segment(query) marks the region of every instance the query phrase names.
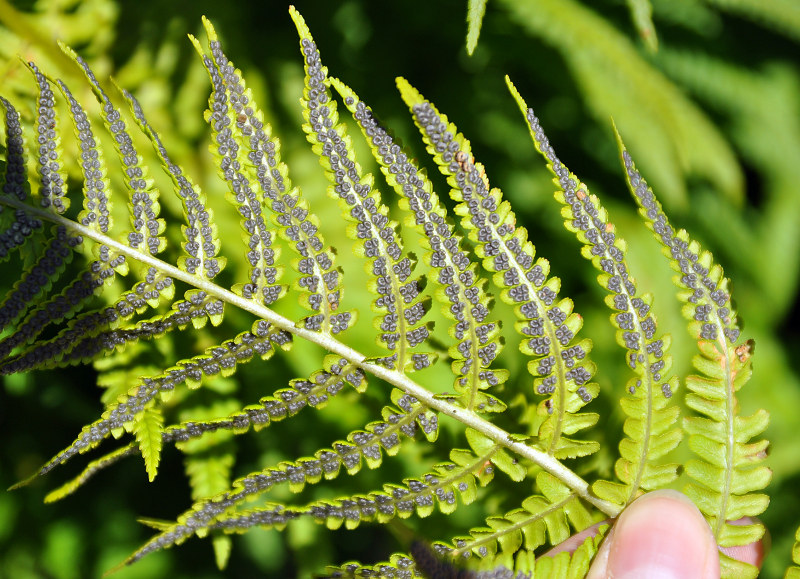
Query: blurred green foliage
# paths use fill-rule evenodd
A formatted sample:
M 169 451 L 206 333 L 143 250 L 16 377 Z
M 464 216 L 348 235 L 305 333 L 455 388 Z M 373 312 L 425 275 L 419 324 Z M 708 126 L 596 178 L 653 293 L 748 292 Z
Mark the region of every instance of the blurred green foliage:
M 657 51 L 648 27 L 647 3 L 618 0 L 498 0 L 488 2 L 476 46 L 471 57 L 466 54 L 466 0 L 294 2 L 309 23 L 330 71 L 351 86 L 414 151 L 423 152 L 394 84 L 395 76 L 405 76 L 460 126 L 495 185 L 502 187 L 542 255 L 546 255 L 585 319 L 585 335 L 592 337 L 602 394 L 594 409 L 611 417 L 609 432 L 596 434 L 609 448 L 589 468 L 610 469 L 621 418 L 615 393 L 626 379 L 593 270 L 579 257 L 575 240 L 562 229 L 548 174 L 537 158 L 502 78 L 508 73 L 542 120 L 561 158 L 603 201 L 629 246 L 632 271 L 643 288 L 667 288 L 654 304 L 662 328 L 677 337 L 672 348 L 678 375 L 685 375 L 691 350 L 666 267 L 652 258 L 658 248 L 637 217 L 625 186 L 610 123 L 612 114 L 638 164 L 676 223 L 686 228 L 717 256 L 732 281 L 746 336 L 756 338 L 755 376 L 740 400 L 746 414 L 762 406 L 771 412 L 771 508 L 763 515 L 774 544 L 762 575 L 778 576 L 786 566 L 800 514 L 797 416 L 800 405 L 800 382 L 791 362 L 799 348 L 797 291 L 800 257 L 800 18 L 792 1 L 651 0 Z M 17 56 L 35 60 L 42 70 L 68 81 L 84 104 L 93 101 L 77 70 L 59 53 L 54 40 L 64 40 L 86 59 L 101 79 L 111 76 L 135 94 L 173 155 L 221 208 L 223 191 L 210 158 L 203 114 L 209 90 L 206 74 L 185 35 L 201 31 L 200 15 L 210 17 L 282 142 L 284 158 L 318 213 L 338 220 L 336 205 L 325 197 L 325 181 L 299 127 L 302 72 L 295 31 L 283 2 L 229 3 L 210 1 L 0 0 L 0 91 L 30 120 L 35 86 Z M 148 484 L 142 463 L 134 459 L 113 466 L 72 497 L 50 506 L 41 503 L 52 482 L 43 480 L 22 491 L 0 493 L 0 577 L 65 579 L 97 576 L 132 552 L 151 532 L 133 521 L 138 517 L 172 518 L 191 504 L 191 456 L 167 450 L 155 483 Z M 391 535 L 368 528 L 328 533 L 305 521 L 282 533 L 255 531 L 235 538 L 227 571 L 217 572 L 209 541 L 195 541 L 149 557 L 116 575 L 125 578 L 286 577 L 307 576 L 329 561 L 379 560 L 397 548 Z M 95 368 L 78 367 L 54 373 L 6 377 L 0 389 L 0 487 L 25 478 L 102 411 Z M 237 477 L 263 464 L 312 451 L 369 420 L 345 400 L 336 401 L 349 411 L 318 413 L 311 433 L 306 422 L 289 421 L 261 433 L 221 442 L 235 445 L 236 465 L 222 465 Z M 184 407 L 231 403 L 233 391 L 241 406 L 315 369 L 307 344 L 297 343 L 290 354 L 240 369 L 233 385 L 223 382 L 191 394 Z M 341 251 L 347 308 L 368 302 L 362 265 Z M 174 359 L 208 345 L 211 335 L 201 332 L 146 347 L 150 354 Z M 500 365 L 517 372 L 516 388 L 525 389 L 530 379 L 516 359 L 516 347 L 507 347 Z M 412 471 L 415 454 L 384 466 L 398 479 Z M 358 481 L 370 489 L 388 477 L 362 471 Z M 233 311 L 225 320 L 227 335 L 248 323 Z M 233 212 L 218 211 L 220 228 L 238 228 Z M 328 242 L 348 246 L 343 231 L 327 230 Z M 299 318 L 289 298 L 280 313 Z M 199 483 L 215 489 L 226 481 L 204 480 Z M 354 348 L 372 345 L 351 335 Z M 442 515 L 433 515 L 425 525 L 439 525 Z M 166 211 L 179 215 L 165 194 Z M 468 512 L 453 514 L 474 525 Z M 326 492 L 336 494 L 340 479 Z

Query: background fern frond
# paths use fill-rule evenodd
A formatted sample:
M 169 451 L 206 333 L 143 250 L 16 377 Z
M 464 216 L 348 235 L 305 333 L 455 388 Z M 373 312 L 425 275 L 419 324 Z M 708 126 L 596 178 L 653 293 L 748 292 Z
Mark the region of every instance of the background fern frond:
M 679 176 L 686 174 L 698 175 L 708 179 L 732 200 L 741 200 L 743 187 L 743 176 L 730 147 L 708 117 L 657 70 L 647 64 L 630 41 L 598 14 L 582 3 L 571 0 L 567 2 L 548 0 L 506 0 L 505 4 L 514 20 L 560 52 L 580 86 L 595 117 L 605 124 L 612 115 L 642 158 L 641 163 L 656 185 L 670 203 L 679 207 L 687 203 L 685 186 Z
M 466 20 L 468 25 L 466 44 L 467 54 L 472 55 L 476 47 L 478 42 L 486 8 L 487 0 L 468 0 L 467 16 Z

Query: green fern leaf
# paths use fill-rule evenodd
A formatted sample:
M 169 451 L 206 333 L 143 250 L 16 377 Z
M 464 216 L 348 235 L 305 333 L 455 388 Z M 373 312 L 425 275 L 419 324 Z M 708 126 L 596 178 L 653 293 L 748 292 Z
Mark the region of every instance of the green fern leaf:
M 27 162 L 25 152 L 23 133 L 19 114 L 9 101 L 0 96 L 0 105 L 4 109 L 3 121 L 6 138 L 6 161 L 0 179 L 0 192 L 25 204 L 30 203 L 31 191 L 26 169 Z M 3 227 L 0 233 L 0 262 L 7 260 L 12 252 L 23 246 L 33 233 L 42 228 L 42 221 L 25 211 L 18 209 L 12 213 L 10 207 L 3 207 L 0 217 L 0 223 Z
M 535 376 L 534 387 L 537 393 L 553 395 L 539 407 L 545 417 L 538 431 L 540 448 L 559 458 L 582 456 L 593 453 L 598 447 L 597 443 L 571 439 L 566 436 L 594 424 L 598 415 L 576 413 L 599 392 L 598 386 L 590 382 L 595 367 L 585 358 L 592 346 L 589 341 L 573 344 L 573 338 L 582 325 L 582 318 L 572 312 L 572 302 L 568 299 L 556 300 L 560 282 L 557 278 L 547 279 L 548 263 L 543 259 L 534 262 L 534 248 L 527 240 L 527 232 L 516 225 L 516 218 L 498 188 L 490 189 L 482 166 L 473 162 L 469 143 L 435 107 L 407 85 L 400 83 L 402 93 L 441 172 L 448 176 L 452 198 L 459 203 L 456 209 L 487 270 L 495 273 L 493 282 L 504 290 L 501 295 L 506 302 L 514 305 L 518 320 L 517 329 L 524 339 L 519 349 L 534 358 L 528 365 L 530 372 Z
M 486 7 L 487 0 L 468 0 L 468 5 L 467 20 L 468 28 L 466 44 L 467 54 L 472 55 L 477 45 L 479 38 Z
M 471 553 L 479 557 L 493 559 L 498 551 L 513 554 L 522 547 L 531 552 L 547 542 L 555 546 L 565 540 L 571 535 L 570 524 L 579 532 L 595 522 L 588 511 L 581 503 L 577 496 L 556 479 L 544 472 L 540 472 L 536 479 L 537 486 L 543 494 L 530 496 L 523 501 L 520 507 L 501 516 L 494 516 L 487 519 L 488 528 L 471 529 L 469 537 L 458 537 L 453 540 L 454 548 L 450 546 L 440 545 L 440 549 L 446 549 L 452 556 L 461 557 Z
M 604 124 L 611 115 L 629 137 L 630 143 L 644 157 L 641 162 L 671 203 L 686 204 L 686 191 L 680 175 L 694 174 L 707 178 L 732 199 L 741 200 L 743 188 L 743 175 L 730 146 L 705 114 L 684 96 L 682 92 L 658 71 L 647 63 L 630 40 L 584 3 L 568 0 L 503 0 L 514 20 L 560 52 L 576 79 L 594 116 Z
M 331 571 L 332 576 L 511 578 L 584 576 L 604 530 L 571 553 L 535 559 L 545 543 L 556 545 L 607 516 L 614 517 L 639 493 L 673 483 L 677 467 L 657 462 L 679 444 L 678 410 L 670 404 L 679 382 L 671 375 L 670 338 L 657 333 L 650 294 L 639 293 L 626 261 L 626 247 L 597 198 L 557 159 L 535 116 L 508 82 L 537 147 L 554 175 L 564 224 L 582 243 L 582 254 L 597 268 L 623 357 L 633 374 L 620 398 L 626 419 L 613 481 L 585 482 L 563 459 L 589 456 L 600 445 L 579 435 L 599 419 L 582 409 L 598 394 L 590 340 L 578 335 L 584 323 L 535 249 L 508 203 L 472 156 L 470 143 L 452 123 L 403 78 L 396 82 L 436 166 L 445 175 L 457 219 L 451 219 L 425 174 L 347 85 L 330 77 L 302 16 L 291 8 L 304 61 L 303 130 L 329 181 L 328 194 L 338 202 L 352 249 L 368 273 L 377 351 L 357 347 L 337 335 L 353 326 L 356 312 L 342 311 L 343 275 L 307 199 L 291 184 L 275 138 L 240 71 L 226 57 L 212 25 L 205 19 L 208 47 L 192 38 L 212 84 L 205 120 L 210 124 L 212 158 L 241 231 L 222 240 L 204 195 L 170 155 L 133 94 L 118 87 L 180 201 L 185 224 L 170 255 L 178 267 L 157 256 L 167 248 L 164 219 L 159 217 L 158 195 L 121 117 L 86 63 L 68 48 L 63 51 L 81 68 L 99 102 L 106 131 L 114 141 L 129 197 L 130 227 L 111 227 L 109 162 L 104 157 L 86 113 L 66 85 L 29 66 L 37 86 L 38 127 L 46 155 L 37 165 L 42 186 L 31 199 L 18 114 L 3 100 L 8 147 L 1 167 L 0 260 L 17 251 L 24 267 L 11 295 L 0 305 L 0 373 L 92 361 L 102 374 L 104 413 L 35 475 L 43 474 L 112 437 L 125 439 L 123 447 L 92 461 L 78 476 L 47 496 L 50 502 L 72 493 L 100 470 L 127 456 L 141 454 L 152 481 L 165 445 L 184 453 L 193 502 L 175 521 L 146 521 L 157 533 L 122 564 L 197 536 L 211 538 L 218 566 L 225 567 L 233 535 L 255 527 L 277 530 L 313 522 L 331 529 L 353 529 L 367 523 L 403 528 L 402 518 L 449 514 L 476 501 L 492 481 L 490 505 L 502 505 L 467 535 L 428 547 L 421 541 L 377 566 L 348 563 Z M 750 379 L 751 343 L 736 345 L 738 329 L 722 270 L 683 231 L 675 235 L 623 147 L 623 163 L 645 219 L 669 249 L 693 337 L 698 340 L 697 375 L 688 379 L 687 406 L 700 415 L 682 422 L 697 459 L 687 464 L 688 492 L 708 519 L 720 545 L 740 545 L 761 537 L 761 525 L 734 525 L 727 521 L 764 511 L 770 471 L 762 464 L 767 442 L 754 440 L 768 425 L 765 411 L 740 418 L 734 393 Z M 377 402 L 371 421 L 363 418 L 294 459 L 273 461 L 231 481 L 234 458 L 225 440 L 299 415 L 306 408 L 322 409 L 349 385 L 361 405 Z M 327 352 L 317 369 L 243 406 L 228 377 L 250 360 L 289 348 L 295 338 Z M 393 210 L 360 164 L 330 89 L 340 94 L 407 218 L 404 231 L 421 240 L 428 283 L 415 272 L 416 258 L 405 250 Z M 51 123 L 58 91 L 67 103 L 82 154 L 83 205 L 66 216 L 60 143 Z M 538 405 L 494 364 L 504 343 L 491 293 L 512 306 Z M 151 366 L 149 341 L 184 328 L 202 329 L 210 321 L 220 331 L 226 326 L 256 319 L 250 330 L 224 340 L 197 331 L 203 353 L 180 359 L 167 339 L 154 344 L 171 361 Z M 423 468 L 355 488 L 399 452 L 404 444 L 423 451 Z M 598 43 L 591 15 L 577 10 L 575 21 L 565 24 L 548 0 L 542 0 L 543 17 L 567 38 L 582 33 Z M 426 320 L 432 296 L 441 302 L 451 341 L 443 346 Z M 295 293 L 309 312 L 291 320 L 270 308 L 287 293 Z M 278 236 L 294 255 L 291 287 L 282 284 Z M 526 405 L 522 427 L 499 397 L 504 390 Z M 753 569 L 722 556 L 726 576 L 753 574 Z M 426 373 L 436 356 L 419 348 L 426 342 L 452 359 Z M 200 399 L 206 404 L 172 418 L 174 403 Z M 210 393 L 189 392 L 203 384 L 228 397 L 224 403 L 208 403 Z M 241 261 L 241 276 L 224 268 L 223 249 Z M 89 266 L 65 267 L 74 252 L 86 255 Z M 442 373 L 454 379 L 452 391 L 440 395 Z M 592 81 L 588 60 L 574 65 Z M 469 448 L 450 448 L 462 432 Z M 710 174 L 715 172 L 701 157 L 695 162 Z M 182 299 L 174 300 L 175 285 L 181 283 Z M 579 470 L 598 465 L 577 460 Z M 448 423 L 439 441 L 440 420 Z
M 141 453 L 144 459 L 147 473 L 151 483 L 155 478 L 160 457 L 162 442 L 162 435 L 163 415 L 159 409 L 149 408 L 144 411 L 142 416 L 136 421 L 133 428 L 135 437 Z
M 687 406 L 706 417 L 684 418 L 684 429 L 689 435 L 689 447 L 702 459 L 688 462 L 685 470 L 693 481 L 684 489 L 707 518 L 717 541 L 722 546 L 744 545 L 759 540 L 765 531 L 761 523 L 737 527 L 728 523 L 744 516 L 757 516 L 765 510 L 769 500 L 766 495 L 754 492 L 765 488 L 771 478 L 771 471 L 762 464 L 766 454 L 767 441 L 748 443 L 752 437 L 763 433 L 768 423 L 768 414 L 763 410 L 743 419 L 738 417 L 738 405 L 735 394 L 749 379 L 753 341 L 736 346 L 740 333 L 728 288 L 729 282 L 709 252 L 705 251 L 682 230 L 676 232 L 669 223 L 652 191 L 636 169 L 618 134 L 622 158 L 631 191 L 640 207 L 640 212 L 657 238 L 664 246 L 664 251 L 677 275 L 674 282 L 680 289 L 679 298 L 684 304 L 684 315 L 690 320 L 689 329 L 693 338 L 697 340 L 700 353 L 694 360 L 695 367 L 704 375 L 687 377 Z
M 558 159 L 544 134 L 534 111 L 528 107 L 508 77 L 507 84 L 529 125 L 531 136 L 537 149 L 545 158 L 559 188 L 555 198 L 564 206 L 562 210 L 566 228 L 577 235 L 583 244 L 582 253 L 601 273 L 597 280 L 609 293 L 605 302 L 616 313 L 611 316 L 611 322 L 617 330 L 617 343 L 626 350 L 626 361 L 636 374 L 629 380 L 626 394 L 620 401 L 626 416 L 624 431 L 629 436 L 620 443 L 621 458 L 615 464 L 615 471 L 621 482 L 598 481 L 592 488 L 599 496 L 621 505 L 628 505 L 641 491 L 665 487 L 677 477 L 677 465 L 658 465 L 654 462 L 678 446 L 682 436 L 680 429 L 674 427 L 680 410 L 668 404 L 678 386 L 678 377 L 669 377 L 672 360 L 668 353 L 670 336 L 658 337 L 655 317 L 650 311 L 653 296 L 639 294 L 626 259 L 627 244 L 615 234 L 615 229 L 599 201 Z
M 368 287 L 379 296 L 373 303 L 373 309 L 379 313 L 373 325 L 381 331 L 377 342 L 389 351 L 390 355 L 372 360 L 391 369 L 415 371 L 428 366 L 434 359 L 433 355 L 413 352 L 413 348 L 426 340 L 429 334 L 429 327 L 420 323 L 429 308 L 429 299 L 421 299 L 421 285 L 419 280 L 409 279 L 414 264 L 412 258 L 403 252 L 403 243 L 397 231 L 397 223 L 388 219 L 389 209 L 382 202 L 378 191 L 374 188 L 372 175 L 363 175 L 344 125 L 338 121 L 337 106 L 327 85 L 331 83 L 314 42 L 302 17 L 295 11 L 292 15 L 297 25 L 305 58 L 305 87 L 302 101 L 305 121 L 303 128 L 314 151 L 318 156 L 331 185 L 328 190 L 330 196 L 339 200 L 345 218 L 356 225 L 348 227 L 348 235 L 356 240 L 355 253 L 370 260 L 365 268 L 371 279 Z M 349 107 L 353 107 L 357 98 L 350 89 L 337 81 L 332 81 Z

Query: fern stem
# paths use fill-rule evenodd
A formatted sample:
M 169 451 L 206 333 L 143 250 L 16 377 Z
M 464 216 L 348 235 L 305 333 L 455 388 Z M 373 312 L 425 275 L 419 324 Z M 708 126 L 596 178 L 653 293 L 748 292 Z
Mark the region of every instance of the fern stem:
M 56 223 L 110 247 L 133 260 L 155 268 L 167 275 L 184 282 L 273 324 L 279 328 L 318 345 L 346 359 L 355 365 L 397 387 L 432 409 L 451 417 L 479 432 L 510 451 L 538 465 L 575 491 L 577 495 L 611 517 L 617 516 L 621 510 L 619 506 L 594 496 L 590 491 L 588 483 L 554 457 L 514 439 L 508 432 L 474 413 L 437 398 L 434 394 L 401 373 L 378 365 L 367 363 L 364 355 L 330 336 L 298 327 L 293 321 L 251 300 L 246 299 L 214 283 L 180 269 L 153 256 L 133 249 L 109 237 L 54 213 L 36 208 L 9 197 L 1 197 L 0 203 L 31 213 L 42 219 Z

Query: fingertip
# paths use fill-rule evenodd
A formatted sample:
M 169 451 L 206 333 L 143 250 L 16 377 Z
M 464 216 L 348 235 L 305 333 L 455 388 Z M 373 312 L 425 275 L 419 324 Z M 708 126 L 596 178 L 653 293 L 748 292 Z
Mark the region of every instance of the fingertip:
M 589 577 L 612 577 L 619 579 L 638 577 L 697 579 L 718 579 L 720 575 L 718 551 L 709 527 L 699 510 L 686 496 L 676 491 L 665 489 L 645 494 L 625 509 L 595 558 Z

